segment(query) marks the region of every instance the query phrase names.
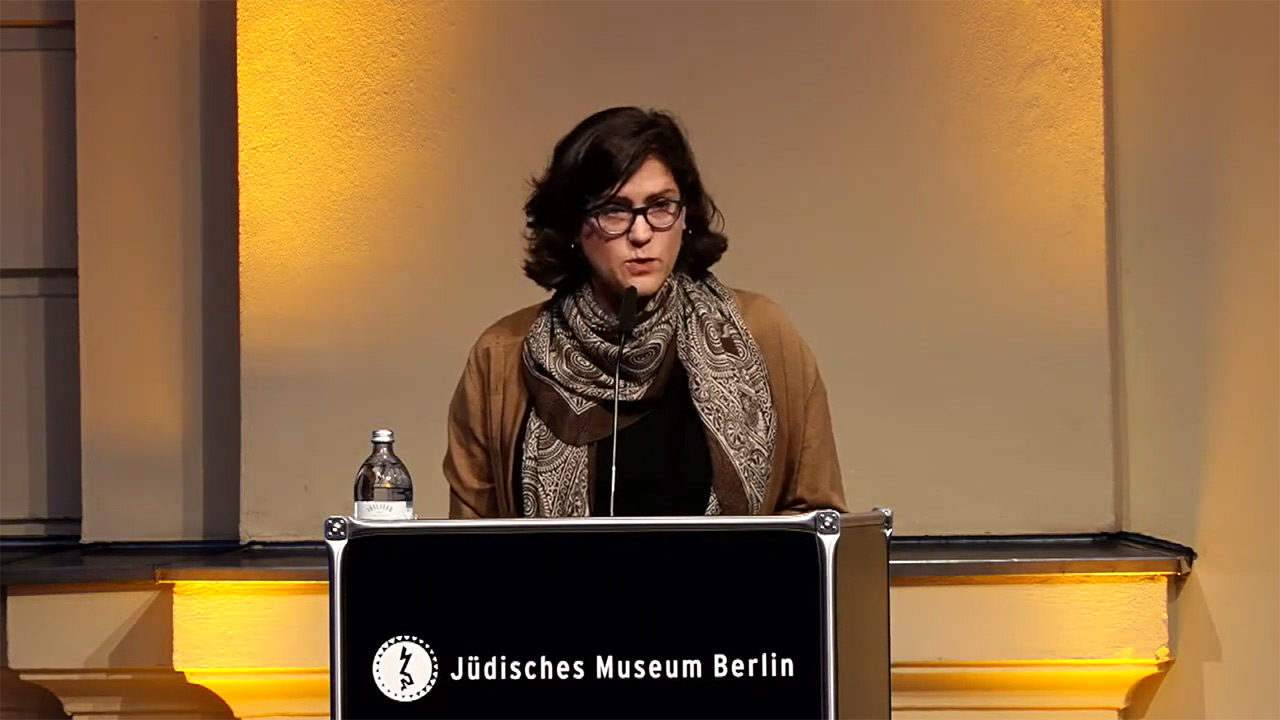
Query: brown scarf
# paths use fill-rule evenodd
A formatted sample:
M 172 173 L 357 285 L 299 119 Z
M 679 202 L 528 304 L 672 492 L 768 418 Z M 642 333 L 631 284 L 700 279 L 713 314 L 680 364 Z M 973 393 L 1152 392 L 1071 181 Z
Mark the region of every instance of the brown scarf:
M 638 420 L 663 392 L 674 361 L 681 362 L 688 377 L 690 395 L 707 434 L 713 470 L 712 490 L 706 514 L 758 514 L 767 485 L 777 438 L 776 417 L 763 358 L 742 317 L 732 293 L 712 275 L 697 281 L 679 273 L 672 275 L 639 315 L 633 337 L 627 341 L 619 379 L 620 429 Z M 588 283 L 574 292 L 555 295 L 544 307 L 530 329 L 523 348 L 524 377 L 533 403 L 522 452 L 524 515 L 531 517 L 589 516 L 596 444 L 612 434 L 613 370 L 618 358 L 617 317 L 598 303 Z

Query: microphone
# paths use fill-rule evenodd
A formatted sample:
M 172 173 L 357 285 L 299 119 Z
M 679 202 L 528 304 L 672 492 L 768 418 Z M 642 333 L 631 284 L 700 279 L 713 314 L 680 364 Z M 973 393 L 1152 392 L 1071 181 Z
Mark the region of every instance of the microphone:
M 636 316 L 637 291 L 634 286 L 628 286 L 625 290 L 621 301 L 619 313 L 619 352 L 615 369 L 614 392 L 613 429 L 612 443 L 610 496 L 609 501 L 610 517 L 614 517 L 614 501 L 616 493 L 617 465 L 617 445 L 619 410 L 619 389 L 620 369 L 627 337 L 634 328 Z

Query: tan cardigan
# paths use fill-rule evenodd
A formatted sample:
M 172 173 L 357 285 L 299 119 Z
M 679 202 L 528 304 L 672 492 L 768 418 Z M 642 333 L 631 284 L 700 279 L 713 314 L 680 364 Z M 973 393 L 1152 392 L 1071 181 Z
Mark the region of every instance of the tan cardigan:
M 450 487 L 450 518 L 513 517 L 519 512 L 512 493 L 515 445 L 529 402 L 521 371 L 522 343 L 541 306 L 530 306 L 505 317 L 483 332 L 472 348 L 449 408 L 447 448 L 442 468 Z M 761 514 L 782 514 L 825 508 L 847 511 L 829 411 L 826 390 L 813 353 L 778 306 L 763 295 L 735 289 L 742 315 L 764 358 L 778 420 L 778 438 L 769 485 L 761 509 Z

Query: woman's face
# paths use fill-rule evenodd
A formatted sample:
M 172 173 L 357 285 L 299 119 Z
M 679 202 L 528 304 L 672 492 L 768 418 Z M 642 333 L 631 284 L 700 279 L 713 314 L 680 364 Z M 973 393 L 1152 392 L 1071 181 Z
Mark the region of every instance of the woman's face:
M 666 165 L 658 159 L 650 158 L 644 162 L 610 199 L 598 205 L 584 224 L 580 238 L 582 249 L 591 269 L 593 286 L 597 299 L 610 308 L 616 308 L 622 293 L 628 285 L 634 286 L 641 301 L 655 294 L 673 271 L 680 251 L 685 218 L 677 183 Z

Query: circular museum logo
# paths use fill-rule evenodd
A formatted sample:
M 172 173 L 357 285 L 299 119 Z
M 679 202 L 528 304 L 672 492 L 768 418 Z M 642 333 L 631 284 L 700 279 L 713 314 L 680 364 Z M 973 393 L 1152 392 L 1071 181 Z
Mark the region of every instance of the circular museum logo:
M 383 694 L 392 699 L 403 702 L 415 701 L 426 695 L 435 684 L 438 674 L 438 665 L 436 657 L 429 645 L 419 638 L 408 635 L 399 635 L 389 639 L 380 647 L 375 655 L 372 668 L 375 682 Z

